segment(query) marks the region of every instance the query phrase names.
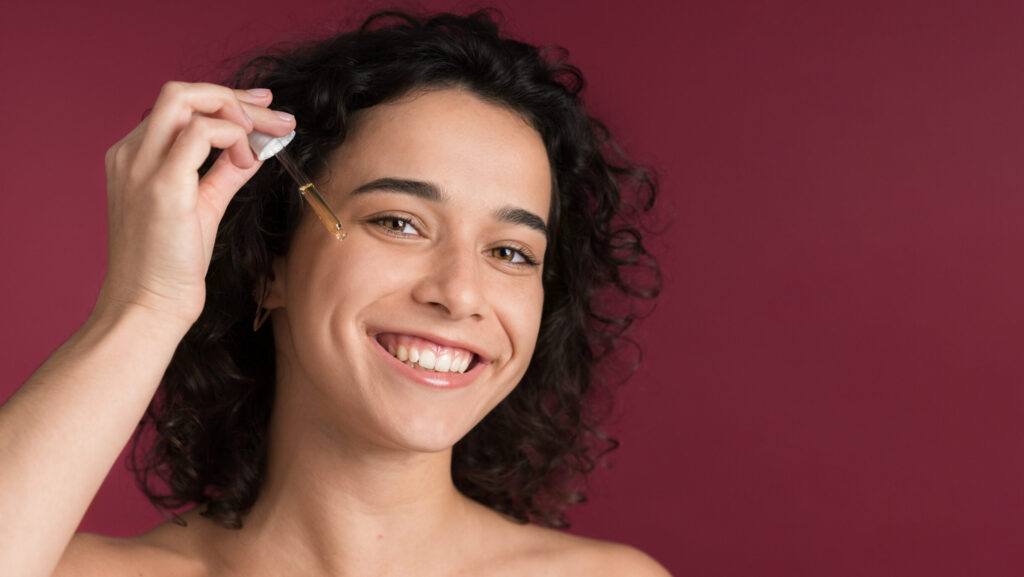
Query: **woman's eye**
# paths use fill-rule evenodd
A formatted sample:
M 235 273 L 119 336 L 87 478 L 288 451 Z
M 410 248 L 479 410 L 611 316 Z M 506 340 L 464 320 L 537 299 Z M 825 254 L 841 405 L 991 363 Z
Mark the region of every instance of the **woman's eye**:
M 411 224 L 410 220 L 396 216 L 382 216 L 373 221 L 391 233 L 409 235 L 419 235 L 419 231 Z
M 512 264 L 527 264 L 532 265 L 536 263 L 533 260 L 520 251 L 510 247 L 498 247 L 490 250 L 491 256 L 505 262 Z

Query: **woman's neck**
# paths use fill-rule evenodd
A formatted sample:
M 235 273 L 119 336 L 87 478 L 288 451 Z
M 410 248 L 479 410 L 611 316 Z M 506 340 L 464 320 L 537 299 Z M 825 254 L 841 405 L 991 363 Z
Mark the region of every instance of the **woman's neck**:
M 421 453 L 383 447 L 352 437 L 316 417 L 317 410 L 296 399 L 278 398 L 270 428 L 267 469 L 256 505 L 243 519 L 244 527 L 219 545 L 221 561 L 228 568 L 257 574 L 256 568 L 281 567 L 307 575 L 339 575 L 393 573 L 427 575 L 453 557 L 447 551 L 467 551 L 479 533 L 471 528 L 481 522 L 480 507 L 457 492 L 451 477 L 451 450 L 433 453 Z

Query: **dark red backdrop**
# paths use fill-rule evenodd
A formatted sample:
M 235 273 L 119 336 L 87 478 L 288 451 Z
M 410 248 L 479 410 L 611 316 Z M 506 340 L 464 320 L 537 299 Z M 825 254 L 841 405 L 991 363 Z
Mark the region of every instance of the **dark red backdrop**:
M 565 44 L 590 80 L 587 99 L 637 157 L 660 168 L 663 212 L 672 224 L 654 245 L 665 266 L 666 298 L 639 332 L 647 363 L 621 399 L 613 430 L 623 442 L 612 469 L 595 476 L 592 502 L 574 510 L 575 532 L 639 545 L 678 575 L 1018 575 L 1024 572 L 1024 435 L 1021 354 L 1024 350 L 1024 233 L 1018 223 L 1024 214 L 1024 4 L 1017 2 L 638 2 L 506 0 L 492 4 L 503 9 L 514 33 L 532 42 Z M 0 14 L 0 107 L 3 127 L 0 211 L 5 251 L 0 399 L 6 398 L 85 317 L 102 279 L 105 256 L 104 151 L 139 121 L 165 79 L 215 79 L 210 63 L 260 43 L 324 33 L 336 22 L 367 13 L 366 2 L 206 2 L 6 2 Z M 116 470 L 83 525 L 86 530 L 124 536 L 161 520 L 135 490 L 127 472 Z

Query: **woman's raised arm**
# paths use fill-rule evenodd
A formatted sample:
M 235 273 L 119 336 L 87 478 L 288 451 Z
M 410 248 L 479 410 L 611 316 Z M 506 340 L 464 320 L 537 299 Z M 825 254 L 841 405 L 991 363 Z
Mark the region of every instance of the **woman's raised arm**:
M 109 265 L 103 288 L 88 321 L 65 342 L 0 409 L 0 573 L 6 577 L 43 577 L 51 574 L 106 475 L 142 417 L 181 338 L 201 312 L 205 298 L 204 281 L 218 225 L 230 198 L 259 168 L 245 137 L 254 129 L 279 137 L 294 128 L 294 118 L 268 110 L 272 95 L 266 90 L 240 91 L 214 85 L 171 82 L 164 86 L 150 116 L 107 153 L 109 228 Z M 214 148 L 225 150 L 202 178 L 197 171 Z

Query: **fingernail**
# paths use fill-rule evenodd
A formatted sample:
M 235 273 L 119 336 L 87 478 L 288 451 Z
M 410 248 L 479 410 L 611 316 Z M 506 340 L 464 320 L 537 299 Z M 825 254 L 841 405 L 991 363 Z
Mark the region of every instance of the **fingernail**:
M 283 111 L 275 111 L 276 115 L 283 121 L 290 122 L 294 122 L 294 117 L 293 115 Z
M 243 108 L 242 111 L 247 124 L 249 127 L 253 127 L 253 121 L 251 118 Z
M 257 98 L 264 98 L 271 95 L 270 89 L 260 88 L 253 88 L 251 89 L 247 89 L 246 92 L 251 95 Z

